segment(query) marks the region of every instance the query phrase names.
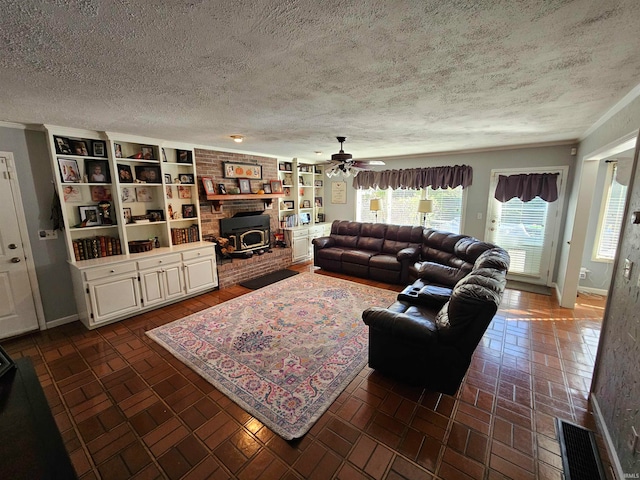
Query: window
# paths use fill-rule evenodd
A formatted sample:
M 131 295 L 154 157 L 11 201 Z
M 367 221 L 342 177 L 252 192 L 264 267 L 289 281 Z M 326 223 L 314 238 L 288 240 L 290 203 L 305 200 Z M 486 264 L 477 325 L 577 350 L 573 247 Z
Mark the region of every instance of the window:
M 358 189 L 356 203 L 356 221 L 367 222 L 376 222 L 376 212 L 369 211 L 369 203 L 372 198 L 378 198 L 382 199 L 383 209 L 377 213 L 377 222 L 384 223 L 406 225 L 419 225 L 424 224 L 422 214 L 418 213 L 418 204 L 420 199 L 425 198 L 425 190 L 397 189 L 388 189 L 384 190 L 376 189 Z M 433 201 L 433 212 L 427 215 L 426 223 L 429 227 L 454 233 L 460 233 L 462 221 L 463 187 L 458 187 L 454 189 L 440 189 L 436 190 L 428 189 L 426 197 Z
M 623 218 L 627 187 L 618 183 L 616 176 L 617 166 L 615 162 L 609 163 L 605 185 L 606 190 L 602 201 L 594 251 L 593 260 L 600 261 L 613 261 L 616 254 L 617 245 Z

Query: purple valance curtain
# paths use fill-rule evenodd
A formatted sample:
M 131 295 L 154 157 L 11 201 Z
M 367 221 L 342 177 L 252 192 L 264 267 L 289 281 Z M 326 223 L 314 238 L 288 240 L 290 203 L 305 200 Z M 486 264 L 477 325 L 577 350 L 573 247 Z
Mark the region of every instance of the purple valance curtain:
M 525 202 L 532 201 L 535 197 L 539 197 L 548 202 L 553 202 L 558 199 L 557 178 L 559 173 L 545 173 L 541 174 L 522 174 L 506 176 L 500 174 L 494 197 L 501 202 L 506 202 L 511 199 L 516 197 Z
M 455 188 L 459 186 L 466 188 L 472 184 L 473 176 L 472 166 L 462 165 L 451 166 L 433 167 L 409 169 L 376 171 L 370 170 L 361 171 L 353 180 L 353 187 L 362 189 L 371 188 L 388 189 L 418 189 L 430 187 L 436 189 Z

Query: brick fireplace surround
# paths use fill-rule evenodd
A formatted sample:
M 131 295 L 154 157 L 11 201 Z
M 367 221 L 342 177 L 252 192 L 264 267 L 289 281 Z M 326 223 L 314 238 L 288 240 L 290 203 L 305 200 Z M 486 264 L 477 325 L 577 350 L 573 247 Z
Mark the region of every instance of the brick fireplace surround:
M 234 162 L 261 165 L 263 180 L 250 180 L 251 187 L 254 192 L 261 188 L 263 183 L 267 183 L 273 179 L 277 179 L 277 160 L 274 158 L 199 149 L 195 149 L 195 158 L 198 177 L 198 185 L 202 231 L 202 236 L 211 235 L 218 237 L 220 233 L 219 220 L 223 218 L 229 218 L 239 212 L 264 210 L 264 214 L 270 216 L 271 241 L 273 246 L 273 234 L 277 232 L 278 224 L 278 212 L 276 203 L 272 203 L 273 209 L 265 209 L 265 203 L 260 200 L 231 200 L 225 201 L 220 211 L 215 211 L 211 202 L 207 200 L 200 180 L 202 176 L 209 176 L 213 178 L 217 189 L 217 184 L 222 183 L 228 188 L 238 186 L 237 179 L 225 179 L 223 175 L 223 162 Z M 271 252 L 253 256 L 247 259 L 241 258 L 234 258 L 230 261 L 218 262 L 219 288 L 225 288 L 249 279 L 255 278 L 290 266 L 292 256 L 290 248 L 278 248 L 272 247 Z

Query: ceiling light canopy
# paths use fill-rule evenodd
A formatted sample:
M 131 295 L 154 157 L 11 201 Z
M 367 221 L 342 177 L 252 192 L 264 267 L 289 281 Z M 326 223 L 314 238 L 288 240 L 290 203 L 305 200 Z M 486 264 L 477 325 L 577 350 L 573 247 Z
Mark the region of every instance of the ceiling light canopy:
M 232 138 L 234 142 L 238 143 L 242 143 L 244 139 L 243 135 L 235 134 L 234 135 L 230 135 L 230 138 Z

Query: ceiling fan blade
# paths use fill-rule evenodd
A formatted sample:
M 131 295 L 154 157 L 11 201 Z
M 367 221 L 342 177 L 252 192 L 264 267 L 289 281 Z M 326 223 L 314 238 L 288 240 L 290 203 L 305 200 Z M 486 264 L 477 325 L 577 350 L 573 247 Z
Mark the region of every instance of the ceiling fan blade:
M 357 160 L 353 162 L 350 165 L 354 167 L 364 169 L 368 169 L 372 166 L 377 165 L 385 165 L 384 162 L 376 161 L 359 161 Z

